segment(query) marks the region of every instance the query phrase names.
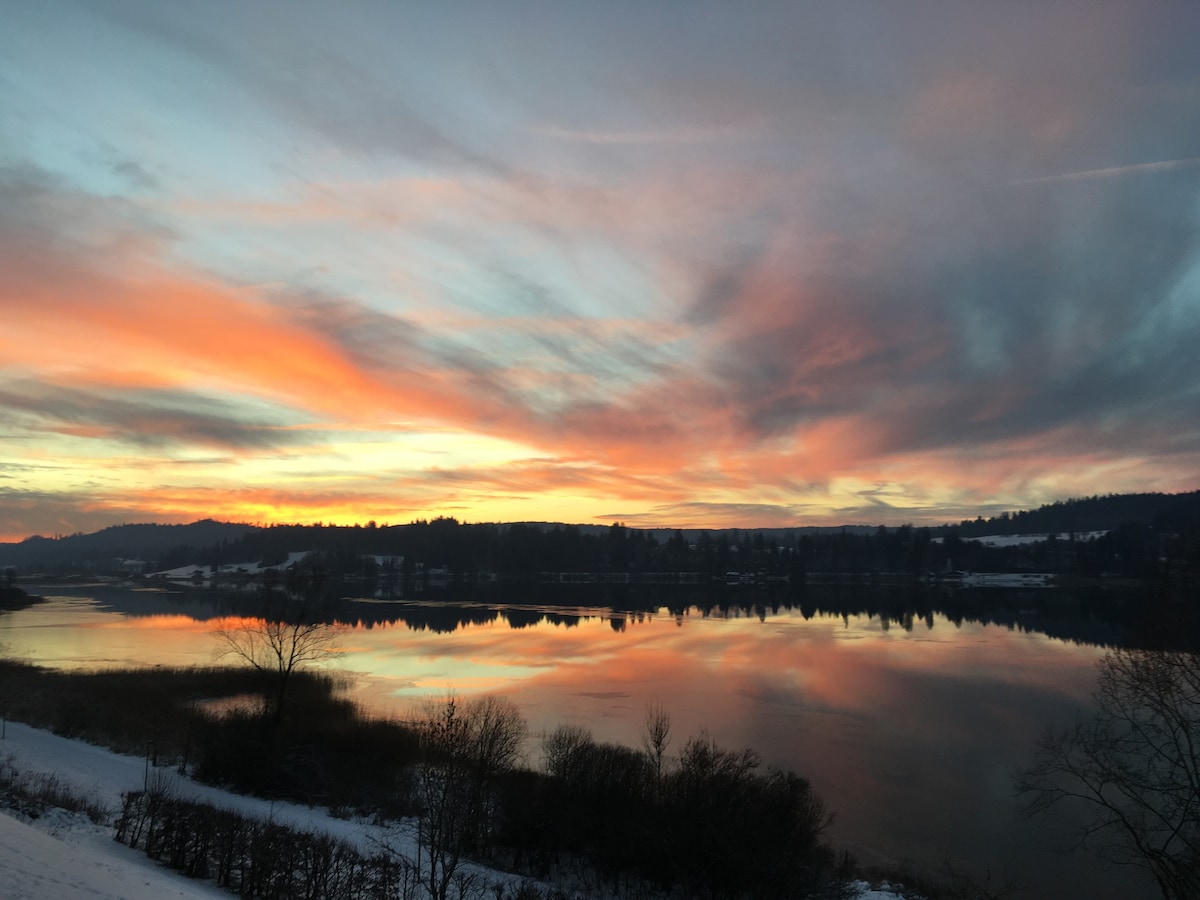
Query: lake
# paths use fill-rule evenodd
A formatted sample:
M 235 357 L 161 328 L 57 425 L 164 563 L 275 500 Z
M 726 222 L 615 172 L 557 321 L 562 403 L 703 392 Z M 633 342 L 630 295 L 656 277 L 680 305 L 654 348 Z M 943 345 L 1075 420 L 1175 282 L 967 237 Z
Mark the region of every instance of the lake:
M 404 716 L 424 697 L 499 692 L 516 701 L 531 727 L 530 763 L 538 764 L 536 735 L 563 722 L 585 725 L 599 738 L 638 747 L 646 705 L 660 701 L 673 718 L 673 750 L 702 728 L 728 748 L 753 747 L 769 763 L 807 776 L 837 816 L 830 838 L 865 864 L 910 862 L 921 868 L 940 871 L 944 862 L 997 883 L 1009 877 L 1030 887 L 1018 896 L 1041 898 L 1152 896 L 1154 886 L 1134 873 L 1104 871 L 1089 857 L 1059 853 L 1071 836 L 1064 822 L 1034 823 L 1020 817 L 1011 787 L 1013 772 L 1030 761 L 1037 737 L 1048 724 L 1066 725 L 1085 708 L 1105 646 L 1130 641 L 1144 624 L 1145 607 L 1130 596 L 1045 590 L 958 590 L 865 584 L 814 586 L 797 591 L 667 586 L 442 587 L 402 598 L 384 589 L 339 602 L 331 613 L 345 628 L 336 667 L 353 675 L 351 694 L 372 712 Z M 0 647 L 6 655 L 56 667 L 212 665 L 219 647 L 209 630 L 214 617 L 249 611 L 245 597 L 206 590 L 176 591 L 98 584 L 25 588 L 46 595 L 49 602 L 0 616 Z M 346 597 L 369 593 L 361 586 L 342 586 Z

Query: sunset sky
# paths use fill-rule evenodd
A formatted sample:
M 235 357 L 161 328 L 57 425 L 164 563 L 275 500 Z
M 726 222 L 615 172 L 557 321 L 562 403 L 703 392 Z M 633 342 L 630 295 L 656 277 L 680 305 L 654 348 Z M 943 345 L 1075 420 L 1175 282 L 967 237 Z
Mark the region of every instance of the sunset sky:
M 544 520 L 677 527 L 933 523 L 1096 493 L 1200 488 L 1200 4 L 1156 2 L 1005 3 L 703 2 L 325 2 L 0 1 L 0 539 L 82 531 L 130 521 L 403 522 L 445 514 L 467 521 Z

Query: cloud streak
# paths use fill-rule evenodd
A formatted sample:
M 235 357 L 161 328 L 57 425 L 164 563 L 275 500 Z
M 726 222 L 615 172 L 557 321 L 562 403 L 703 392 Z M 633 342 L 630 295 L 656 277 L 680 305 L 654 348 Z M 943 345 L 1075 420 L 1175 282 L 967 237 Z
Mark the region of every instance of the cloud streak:
M 1028 185 L 1068 181 L 1081 181 L 1124 177 L 1132 175 L 1153 174 L 1200 166 L 1200 157 L 1168 160 L 1108 167 L 1013 180 L 1012 185 Z
M 27 8 L 0 39 L 0 115 L 7 124 L 0 167 L 0 410 L 10 434 L 0 445 L 17 489 L 93 521 L 91 508 L 282 518 L 397 520 L 408 515 L 726 525 L 795 524 L 849 517 L 902 523 L 1111 490 L 1192 489 L 1200 450 L 1200 303 L 1197 63 L 1180 40 L 1195 16 L 1116 3 L 1083 20 L 1064 11 L 991 8 L 943 22 L 925 11 L 802 9 L 733 16 L 720 4 L 698 4 L 685 18 L 630 3 L 537 15 L 520 5 L 502 16 L 484 6 L 413 12 L 411 21 L 382 6 L 335 18 L 318 4 L 217 7 L 219 15 L 128 0 L 57 17 Z M 206 459 L 207 486 L 179 475 L 187 461 Z M 65 461 L 53 477 L 33 465 L 46 457 Z

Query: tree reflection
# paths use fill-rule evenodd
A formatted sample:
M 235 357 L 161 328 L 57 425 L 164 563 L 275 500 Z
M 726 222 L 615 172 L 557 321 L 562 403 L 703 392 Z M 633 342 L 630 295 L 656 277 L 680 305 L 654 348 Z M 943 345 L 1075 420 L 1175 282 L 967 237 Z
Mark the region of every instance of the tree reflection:
M 777 616 L 797 613 L 807 621 L 835 616 L 848 628 L 852 620 L 866 616 L 887 628 L 894 624 L 911 633 L 920 621 L 931 631 L 940 618 L 959 628 L 969 625 L 998 626 L 1020 633 L 1039 634 L 1074 644 L 1107 647 L 1144 645 L 1163 617 L 1184 615 L 1183 625 L 1158 638 L 1160 645 L 1175 646 L 1181 637 L 1200 628 L 1200 606 L 1147 590 L 1099 588 L 1049 589 L 959 588 L 914 584 L 874 584 L 865 582 L 734 587 L 718 585 L 559 585 L 453 584 L 424 591 L 418 599 L 384 599 L 364 593 L 360 584 L 334 583 L 325 588 L 329 598 L 319 606 L 322 621 L 369 629 L 379 626 L 397 626 L 444 635 L 463 628 L 503 623 L 516 630 L 547 624 L 570 628 L 602 616 L 619 632 L 654 616 L 669 615 L 679 623 L 691 616 L 716 619 L 754 617 L 765 623 Z M 196 618 L 226 615 L 259 615 L 259 593 L 203 590 L 163 594 L 153 608 L 131 602 L 129 591 L 93 592 L 109 607 L 133 616 L 161 614 L 161 601 L 169 596 Z M 212 614 L 194 608 L 196 599 L 211 604 Z

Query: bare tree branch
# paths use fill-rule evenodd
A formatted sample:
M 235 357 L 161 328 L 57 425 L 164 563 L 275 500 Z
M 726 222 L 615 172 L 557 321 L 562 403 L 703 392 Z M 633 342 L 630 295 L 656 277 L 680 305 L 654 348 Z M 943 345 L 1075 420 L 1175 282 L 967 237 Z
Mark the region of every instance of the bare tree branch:
M 646 707 L 643 731 L 643 746 L 654 767 L 656 780 L 661 781 L 666 751 L 670 741 L 671 725 L 670 717 L 661 702 L 656 701 Z
M 416 789 L 421 808 L 418 826 L 418 868 L 427 891 L 436 900 L 445 900 L 460 871 L 464 852 L 483 850 L 488 840 L 494 815 L 492 791 L 496 778 L 516 764 L 521 752 L 527 726 L 515 705 L 505 697 L 487 696 L 464 702 L 450 695 L 441 704 L 429 704 L 418 718 L 417 726 L 422 746 L 422 758 L 416 772 Z
M 231 617 L 215 620 L 210 631 L 220 644 L 218 656 L 234 658 L 272 677 L 273 691 L 264 698 L 267 713 L 277 721 L 282 717 L 292 676 L 299 669 L 331 660 L 341 654 L 338 644 L 342 629 L 317 620 L 315 613 L 315 592 L 311 591 L 299 596 L 265 588 L 261 594 L 260 615 L 253 617 Z
M 1078 843 L 1109 862 L 1140 867 L 1152 874 L 1165 900 L 1184 900 L 1200 896 L 1200 655 L 1189 651 L 1112 650 L 1100 660 L 1094 715 L 1066 730 L 1047 732 L 1041 740 L 1035 764 L 1019 776 L 1016 786 L 1028 814 L 1044 814 L 1064 803 L 1075 803 L 1085 811 L 1086 818 L 1077 835 Z

